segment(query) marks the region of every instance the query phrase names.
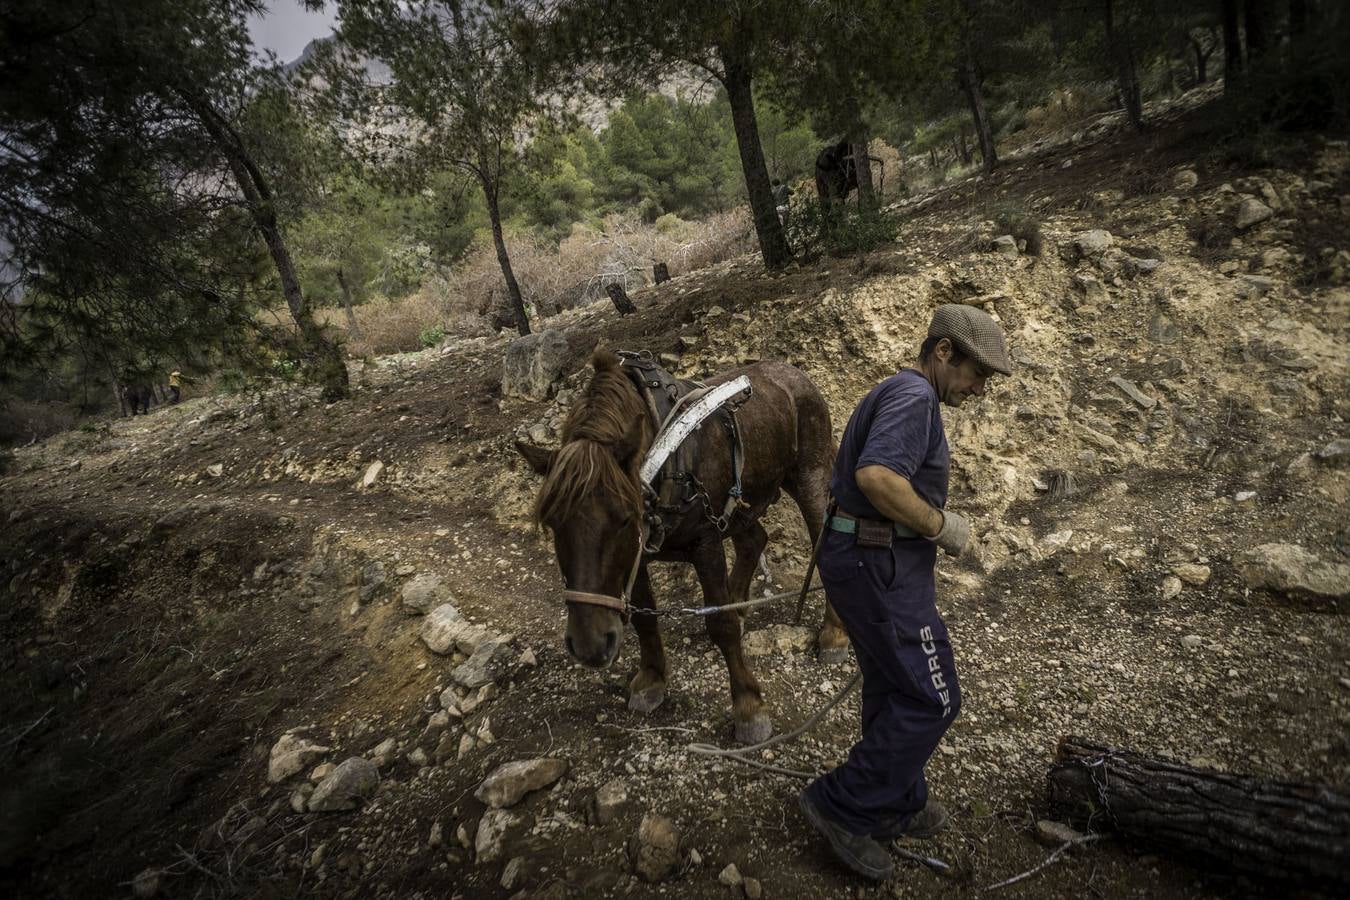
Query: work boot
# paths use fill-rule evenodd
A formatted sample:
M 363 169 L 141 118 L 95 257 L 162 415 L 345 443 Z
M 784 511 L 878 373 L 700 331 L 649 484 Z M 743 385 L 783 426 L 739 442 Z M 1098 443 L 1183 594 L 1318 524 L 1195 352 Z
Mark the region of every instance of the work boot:
M 804 790 L 798 798 L 801 810 L 813 827 L 826 839 L 835 855 L 851 870 L 867 878 L 877 881 L 884 881 L 893 873 L 893 862 L 888 852 L 870 836 L 853 834 L 832 820 L 816 804 Z
M 923 809 L 914 815 L 904 827 L 892 826 L 872 835 L 879 841 L 891 841 L 902 837 L 919 838 L 931 838 L 946 828 L 949 822 L 950 816 L 944 805 L 938 801 L 930 798 Z

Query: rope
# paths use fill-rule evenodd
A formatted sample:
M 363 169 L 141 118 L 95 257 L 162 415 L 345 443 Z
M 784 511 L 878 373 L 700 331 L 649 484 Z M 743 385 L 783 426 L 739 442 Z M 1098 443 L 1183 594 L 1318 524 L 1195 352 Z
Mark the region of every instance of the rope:
M 799 591 L 787 591 L 752 600 L 719 606 L 708 606 L 692 608 L 681 608 L 669 610 L 650 610 L 634 608 L 630 611 L 634 614 L 640 614 L 657 616 L 679 614 L 695 616 L 708 616 L 723 612 L 734 611 L 753 608 L 797 595 Z M 819 591 L 825 589 L 821 584 L 805 589 L 803 594 Z
M 812 728 L 846 697 L 861 680 L 862 674 L 859 670 L 842 689 L 802 725 L 790 732 L 772 737 L 760 743 L 745 747 L 726 749 L 705 743 L 690 743 L 686 749 L 696 755 L 725 758 L 771 772 L 795 777 L 813 779 L 820 773 L 785 768 L 764 763 L 758 760 L 746 758 L 742 755 L 760 750 L 794 739 Z

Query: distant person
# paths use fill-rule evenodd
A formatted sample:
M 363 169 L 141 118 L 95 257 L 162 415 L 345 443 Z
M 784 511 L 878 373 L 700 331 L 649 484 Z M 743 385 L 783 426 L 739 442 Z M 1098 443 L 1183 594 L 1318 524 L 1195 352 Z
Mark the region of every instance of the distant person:
M 176 404 L 180 402 L 181 398 L 181 387 L 182 375 L 179 370 L 174 370 L 169 375 L 168 383 L 170 394 L 170 404 Z
M 772 193 L 780 223 L 785 225 L 787 220 L 790 207 L 790 199 L 793 193 L 791 187 L 778 179 L 773 179 L 771 184 L 772 188 Z

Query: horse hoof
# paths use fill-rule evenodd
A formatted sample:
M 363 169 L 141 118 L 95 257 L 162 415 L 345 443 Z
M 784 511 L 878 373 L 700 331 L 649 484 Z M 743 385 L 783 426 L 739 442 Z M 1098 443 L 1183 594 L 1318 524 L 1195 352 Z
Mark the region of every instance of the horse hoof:
M 735 726 L 735 739 L 739 744 L 750 745 L 758 744 L 768 739 L 773 734 L 773 728 L 771 720 L 766 714 L 762 713 L 747 721 L 736 721 Z
M 840 647 L 824 648 L 820 649 L 818 657 L 820 663 L 824 665 L 833 665 L 847 661 L 848 657 L 848 649 L 845 645 Z
M 640 692 L 631 693 L 628 702 L 628 708 L 633 711 L 644 714 L 649 714 L 659 707 L 664 701 L 666 694 L 664 687 L 652 687 Z

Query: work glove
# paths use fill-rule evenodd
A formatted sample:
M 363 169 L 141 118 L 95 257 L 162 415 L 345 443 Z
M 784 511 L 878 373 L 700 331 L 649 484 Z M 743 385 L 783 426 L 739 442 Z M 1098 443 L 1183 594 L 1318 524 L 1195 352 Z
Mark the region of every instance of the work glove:
M 969 543 L 971 535 L 971 526 L 969 520 L 957 513 L 947 510 L 943 510 L 943 524 L 941 530 L 933 539 L 940 548 L 950 556 L 955 557 L 960 556 Z

